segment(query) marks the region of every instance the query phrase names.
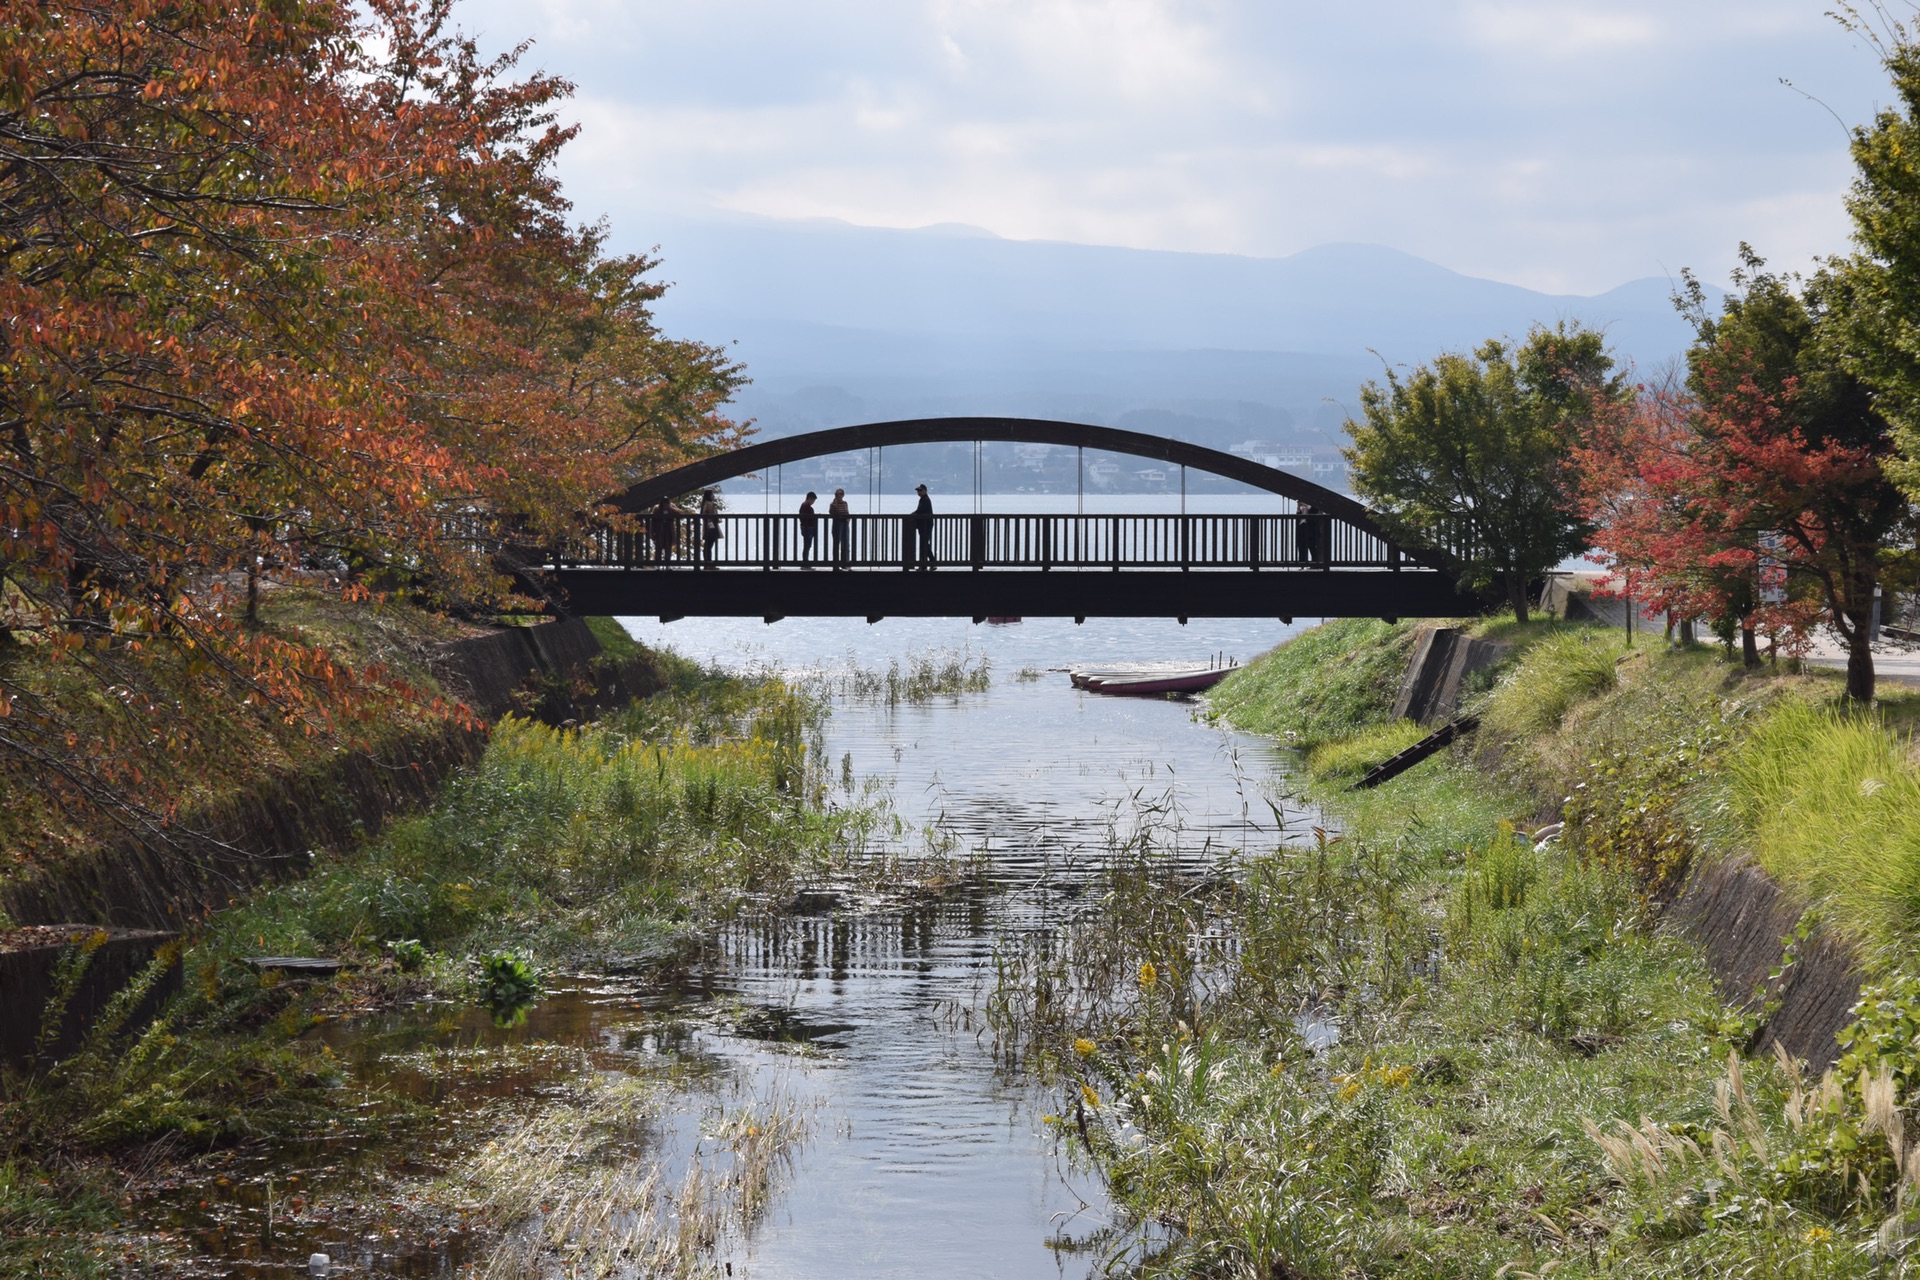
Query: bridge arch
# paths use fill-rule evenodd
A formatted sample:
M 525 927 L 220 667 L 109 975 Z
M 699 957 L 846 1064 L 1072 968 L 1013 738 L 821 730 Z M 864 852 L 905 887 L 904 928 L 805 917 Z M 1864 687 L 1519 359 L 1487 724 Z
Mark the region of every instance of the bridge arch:
M 1225 477 L 1312 506 L 1387 543 L 1399 543 L 1362 504 L 1345 495 L 1286 472 L 1209 447 L 1123 429 L 1044 419 L 970 416 L 895 420 L 827 429 L 773 439 L 702 459 L 649 478 L 607 498 L 604 504 L 624 513 L 640 513 L 661 501 L 782 464 L 870 448 L 981 441 L 1033 443 L 1084 448 L 1154 459 Z M 1444 572 L 1451 567 L 1448 558 L 1438 549 L 1400 544 L 1402 554 L 1414 563 Z

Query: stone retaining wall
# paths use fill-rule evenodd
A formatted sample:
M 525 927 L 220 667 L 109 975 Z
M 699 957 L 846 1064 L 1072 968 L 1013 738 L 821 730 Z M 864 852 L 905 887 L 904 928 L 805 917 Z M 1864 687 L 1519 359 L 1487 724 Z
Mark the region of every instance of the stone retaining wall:
M 1422 630 L 1391 713 L 1395 719 L 1410 718 L 1423 725 L 1442 724 L 1454 718 L 1467 676 L 1495 665 L 1511 652 L 1513 645 L 1468 637 L 1459 627 L 1434 627 Z
M 146 1025 L 182 983 L 178 948 L 165 949 L 176 935 L 159 931 L 95 930 L 82 927 L 70 930 L 70 942 L 0 952 L 0 1051 L 0 1063 L 25 1066 L 32 1060 L 53 1061 L 78 1048 L 116 995 L 160 957 L 165 967 L 121 1023 L 128 1030 Z M 78 959 L 82 948 L 92 941 L 91 952 L 62 1005 L 60 1024 L 43 1044 L 39 1043 L 43 1013 L 59 984 L 62 958 Z

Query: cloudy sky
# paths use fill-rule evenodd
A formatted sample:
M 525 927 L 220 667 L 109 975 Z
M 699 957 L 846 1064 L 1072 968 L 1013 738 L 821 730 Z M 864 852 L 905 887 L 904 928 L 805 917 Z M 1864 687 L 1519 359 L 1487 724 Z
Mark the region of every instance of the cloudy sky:
M 1246 0 L 464 0 L 459 18 L 492 49 L 530 36 L 529 62 L 575 81 L 581 134 L 562 170 L 581 215 L 609 217 L 620 248 L 647 248 L 669 216 L 827 217 L 890 228 L 964 222 L 1012 238 L 1277 256 L 1332 241 L 1384 243 L 1464 272 L 1556 292 L 1588 293 L 1688 265 L 1722 279 L 1742 238 L 1784 267 L 1845 247 L 1846 123 L 1866 120 L 1887 92 L 1871 51 L 1825 16 L 1823 0 L 1379 0 L 1372 4 Z

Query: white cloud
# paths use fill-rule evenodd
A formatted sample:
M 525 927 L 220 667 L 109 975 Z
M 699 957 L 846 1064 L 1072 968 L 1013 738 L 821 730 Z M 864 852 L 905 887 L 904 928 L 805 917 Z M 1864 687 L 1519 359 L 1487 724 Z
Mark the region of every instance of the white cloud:
M 1652 47 L 1667 34 L 1652 13 L 1632 11 L 1619 4 L 1605 4 L 1508 0 L 1504 3 L 1476 3 L 1469 5 L 1466 16 L 1468 29 L 1479 43 L 1509 49 L 1528 57 L 1568 58 L 1615 50 Z
M 563 176 L 583 215 L 610 214 L 617 239 L 646 244 L 648 212 L 736 211 L 901 227 L 963 221 L 1009 236 L 1278 255 L 1330 240 L 1375 240 L 1498 279 L 1584 292 L 1688 264 L 1718 275 L 1741 238 L 1775 251 L 1782 262 L 1844 247 L 1847 157 L 1832 118 L 1776 83 L 1785 75 L 1850 119 L 1863 118 L 1883 83 L 1869 56 L 1803 0 L 1379 0 L 1366 7 L 1265 0 L 678 0 L 469 0 L 463 15 L 497 48 L 529 33 L 540 39 L 531 62 L 576 80 L 582 136 L 563 161 Z

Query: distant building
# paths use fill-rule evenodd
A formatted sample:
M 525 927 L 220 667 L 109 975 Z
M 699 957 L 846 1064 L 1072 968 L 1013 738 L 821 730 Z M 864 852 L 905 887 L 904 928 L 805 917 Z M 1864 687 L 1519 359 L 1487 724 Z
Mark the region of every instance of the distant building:
M 1307 446 L 1271 443 L 1260 441 L 1245 441 L 1229 447 L 1230 453 L 1271 468 L 1306 473 L 1312 471 L 1315 465 L 1315 450 Z
M 849 457 L 830 457 L 821 464 L 821 483 L 832 486 L 842 486 L 865 480 L 866 468 L 861 460 Z

